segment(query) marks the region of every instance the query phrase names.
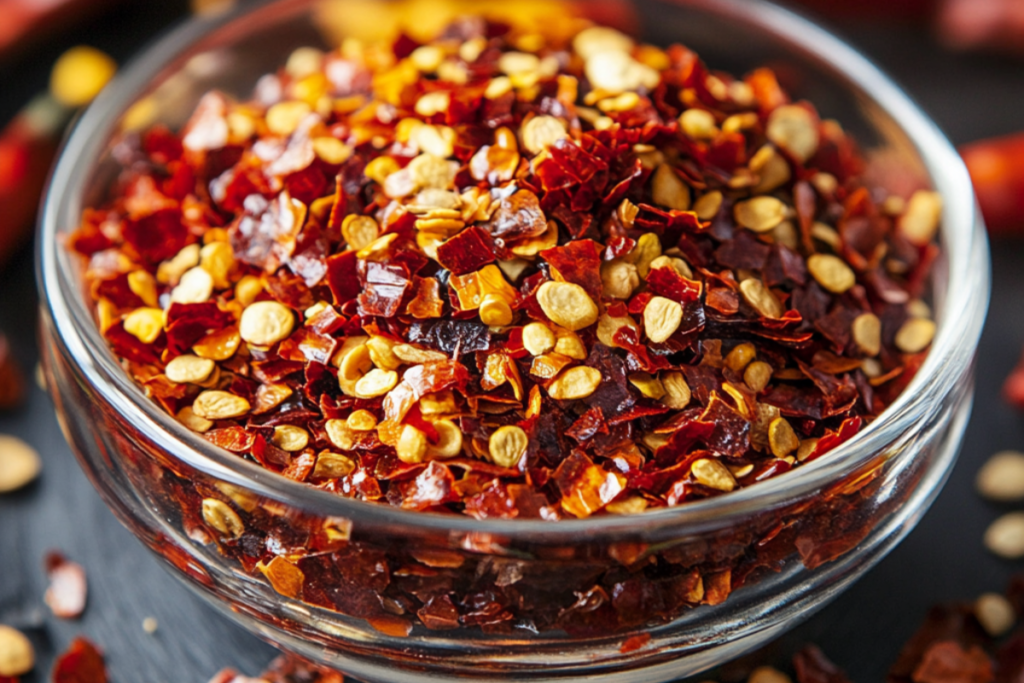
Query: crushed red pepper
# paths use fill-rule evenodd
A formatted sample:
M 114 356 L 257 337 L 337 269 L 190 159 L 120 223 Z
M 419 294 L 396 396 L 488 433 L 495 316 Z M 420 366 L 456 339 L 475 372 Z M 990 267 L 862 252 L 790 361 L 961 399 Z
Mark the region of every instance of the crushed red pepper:
M 388 46 L 353 43 L 328 54 L 303 48 L 245 104 L 210 92 L 180 133 L 161 127 L 125 136 L 118 148 L 125 170 L 105 205 L 86 210 L 68 245 L 87 258 L 85 275 L 100 329 L 125 368 L 155 401 L 209 441 L 284 476 L 339 495 L 426 512 L 553 520 L 676 506 L 749 486 L 827 454 L 875 418 L 910 381 L 926 354 L 936 328 L 923 301 L 941 206 L 939 195 L 922 190 L 904 199 L 864 185 L 855 145 L 835 121 L 821 119 L 811 103 L 793 102 L 766 68 L 740 79 L 709 69 L 688 48 L 641 45 L 615 30 L 594 26 L 526 35 L 522 27 L 475 18 L 457 21 L 428 45 L 405 37 Z M 666 619 L 693 604 L 718 604 L 750 577 L 796 549 L 811 569 L 844 553 L 870 531 L 851 511 L 872 491 L 877 467 L 840 486 L 809 519 L 829 519 L 827 533 L 769 520 L 749 534 L 763 540 L 728 557 L 663 556 L 672 567 L 657 586 L 610 570 L 581 590 L 575 578 L 517 598 L 512 575 L 479 585 L 476 565 L 459 558 L 437 567 L 415 550 L 400 559 L 368 544 L 348 544 L 347 531 L 294 529 L 239 496 L 167 476 L 189 537 L 218 545 L 285 595 L 362 617 L 389 634 L 409 633 L 411 613 L 426 628 L 474 626 L 497 631 L 518 623 L 590 634 Z M 624 566 L 646 557 L 623 546 L 614 550 Z

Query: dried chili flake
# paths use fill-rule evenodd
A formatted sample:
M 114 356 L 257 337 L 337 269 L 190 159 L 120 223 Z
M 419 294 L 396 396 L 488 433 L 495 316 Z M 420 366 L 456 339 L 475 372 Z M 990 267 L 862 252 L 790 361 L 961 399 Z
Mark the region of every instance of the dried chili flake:
M 51 552 L 46 555 L 45 566 L 50 583 L 45 594 L 45 601 L 55 616 L 65 619 L 74 619 L 79 617 L 85 609 L 87 594 L 87 586 L 85 570 L 78 564 L 68 560 L 58 552 Z
M 641 512 L 744 488 L 826 456 L 878 416 L 915 376 L 935 329 L 916 301 L 934 256 L 938 194 L 906 198 L 906 212 L 882 211 L 886 190 L 869 185 L 852 141 L 834 123 L 821 121 L 811 104 L 792 101 L 768 68 L 739 80 L 709 70 L 692 51 L 676 45 L 663 51 L 618 33 L 593 53 L 552 21 L 530 28 L 544 39 L 523 41 L 519 25 L 467 16 L 430 38 L 397 36 L 360 60 L 335 50 L 301 78 L 283 68 L 272 107 L 261 92 L 249 104 L 210 92 L 181 131 L 145 130 L 109 201 L 86 210 L 68 244 L 85 260 L 85 283 L 109 346 L 148 395 L 214 444 L 289 478 L 342 495 L 415 510 L 490 518 L 558 519 Z M 284 594 L 370 620 L 381 631 L 404 636 L 416 621 L 434 628 L 477 626 L 497 633 L 515 621 L 580 633 L 630 628 L 648 619 L 671 619 L 689 605 L 719 602 L 758 570 L 795 554 L 812 567 L 850 550 L 865 530 L 842 509 L 819 529 L 760 529 L 734 545 L 763 543 L 744 560 L 686 556 L 655 581 L 626 582 L 612 574 L 568 578 L 550 590 L 563 601 L 522 599 L 507 585 L 470 587 L 435 566 L 437 586 L 404 583 L 401 577 L 427 578 L 412 560 L 338 551 L 338 532 L 284 533 L 294 522 L 254 515 L 239 538 L 221 547 L 251 573 L 261 569 Z M 181 484 L 178 499 L 186 525 L 204 527 L 196 508 L 209 496 Z M 598 66 L 613 45 L 628 45 L 634 68 L 608 72 Z M 875 478 L 864 472 L 836 488 L 838 498 L 869 495 Z M 328 83 L 335 105 L 315 112 L 305 96 L 312 82 Z M 636 562 L 643 551 L 623 546 L 608 561 Z M 528 73 L 499 75 L 518 60 Z M 752 124 L 725 125 L 734 116 Z
M 108 677 L 102 654 L 98 648 L 88 640 L 82 637 L 78 637 L 74 640 L 66 651 L 58 657 L 53 669 L 52 680 L 56 683 L 107 683 Z

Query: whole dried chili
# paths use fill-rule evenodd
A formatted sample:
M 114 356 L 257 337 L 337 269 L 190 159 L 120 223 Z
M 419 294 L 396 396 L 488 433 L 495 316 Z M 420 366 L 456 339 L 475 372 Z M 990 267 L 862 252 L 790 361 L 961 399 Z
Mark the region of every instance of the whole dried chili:
M 928 191 L 879 203 L 858 175 L 863 164 L 837 122 L 821 120 L 811 103 L 791 102 L 767 69 L 740 79 L 709 70 L 684 46 L 662 50 L 599 26 L 541 35 L 483 19 L 457 23 L 431 43 L 405 39 L 359 52 L 301 50 L 266 80 L 281 97 L 242 104 L 210 92 L 179 134 L 159 126 L 122 142 L 131 164 L 108 204 L 87 210 L 69 244 L 84 256 L 99 327 L 132 376 L 170 413 L 215 444 L 290 478 L 342 495 L 422 511 L 551 520 L 665 507 L 728 493 L 823 457 L 883 411 L 916 372 L 936 330 L 922 296 L 942 199 Z M 655 587 L 608 572 L 580 591 L 579 576 L 547 590 L 578 596 L 560 607 L 537 594 L 525 600 L 507 585 L 475 587 L 476 568 L 445 564 L 446 582 L 431 591 L 414 588 L 423 558 L 375 563 L 376 547 L 343 545 L 347 532 L 294 532 L 240 497 L 170 481 L 192 538 L 220 538 L 224 549 L 287 595 L 369 619 L 386 632 L 406 632 L 409 607 L 426 626 L 465 625 L 500 631 L 531 608 L 535 627 L 590 633 L 666 618 L 689 604 L 720 602 L 759 568 L 777 568 L 784 545 L 812 568 L 849 550 L 869 531 L 852 517 L 846 494 L 871 495 L 874 469 L 822 502 L 830 529 L 767 526 L 763 544 L 697 570 L 683 553 L 665 561 L 679 567 Z M 288 553 L 266 553 L 281 534 L 291 534 Z M 642 556 L 626 547 L 614 551 L 626 565 Z

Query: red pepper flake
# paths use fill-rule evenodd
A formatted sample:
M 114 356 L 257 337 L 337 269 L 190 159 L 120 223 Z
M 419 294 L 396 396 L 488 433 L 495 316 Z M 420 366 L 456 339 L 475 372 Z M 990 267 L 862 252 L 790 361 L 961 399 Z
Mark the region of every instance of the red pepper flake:
M 45 601 L 55 616 L 65 619 L 74 619 L 80 617 L 85 608 L 87 597 L 87 583 L 85 571 L 79 564 L 68 560 L 58 552 L 49 552 L 45 559 L 45 566 L 50 584 L 45 593 Z
M 991 683 L 994 679 L 992 660 L 977 646 L 972 646 L 966 650 L 958 643 L 953 641 L 945 641 L 932 644 L 925 653 L 921 662 L 913 672 L 912 677 L 914 683 Z
M 96 646 L 84 637 L 77 637 L 66 651 L 59 656 L 54 667 L 52 677 L 53 683 L 107 683 L 108 677 L 102 654 Z
M 87 209 L 69 243 L 83 258 L 85 282 L 104 336 L 133 379 L 166 410 L 212 443 L 273 472 L 343 496 L 435 514 L 552 520 L 641 512 L 731 492 L 828 456 L 895 401 L 925 358 L 935 327 L 919 299 L 933 258 L 942 198 L 926 189 L 898 197 L 870 184 L 852 140 L 807 102 L 792 102 L 770 70 L 759 69 L 741 81 L 709 70 L 694 53 L 678 45 L 662 50 L 621 35 L 623 69 L 601 68 L 608 33 L 567 35 L 548 26 L 576 26 L 568 15 L 530 25 L 544 40 L 523 42 L 517 20 L 461 19 L 431 39 L 394 36 L 391 60 L 330 53 L 312 75 L 275 71 L 282 99 L 271 108 L 209 93 L 182 131 L 144 130 L 135 153 L 103 205 Z M 646 550 L 620 543 L 604 560 L 606 571 L 561 578 L 541 602 L 515 599 L 516 568 L 502 569 L 493 586 L 468 585 L 453 567 L 434 567 L 350 541 L 343 526 L 308 530 L 289 518 L 259 514 L 196 483 L 168 480 L 187 531 L 206 534 L 201 505 L 232 521 L 219 549 L 251 574 L 262 571 L 280 593 L 406 634 L 411 627 L 506 629 L 513 620 L 589 633 L 633 630 L 651 620 L 669 621 L 694 604 L 718 604 L 750 577 L 795 555 L 812 567 L 850 551 L 869 529 L 855 509 L 878 486 L 874 469 L 837 483 L 799 517 L 816 520 L 782 534 L 783 519 L 736 538 L 732 562 L 712 552 L 668 560 L 673 550 L 650 551 L 665 576 L 624 583 L 618 565 L 638 562 Z M 448 55 L 442 66 L 396 72 L 385 65 L 440 53 Z M 321 85 L 342 100 L 312 112 L 307 96 Z M 209 579 L 161 540 L 159 550 L 183 570 Z M 508 62 L 520 62 L 529 73 L 499 76 Z M 473 537 L 465 547 L 488 548 L 491 540 Z
M 619 650 L 621 654 L 626 654 L 637 651 L 645 647 L 652 639 L 650 633 L 643 633 L 631 637 L 624 641 Z

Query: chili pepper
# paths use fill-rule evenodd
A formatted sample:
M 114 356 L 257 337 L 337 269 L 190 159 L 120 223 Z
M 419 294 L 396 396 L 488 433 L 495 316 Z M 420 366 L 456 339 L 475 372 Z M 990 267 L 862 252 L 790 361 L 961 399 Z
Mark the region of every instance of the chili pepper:
M 76 110 L 93 99 L 112 76 L 115 68 L 111 59 L 95 49 L 80 47 L 67 51 L 56 63 L 51 78 L 51 92 L 37 97 L 17 115 L 0 134 L 0 267 L 31 235 L 40 198 L 64 128 Z
M 987 227 L 992 235 L 1024 235 L 1024 132 L 975 142 L 961 147 L 961 153 L 970 173 Z

